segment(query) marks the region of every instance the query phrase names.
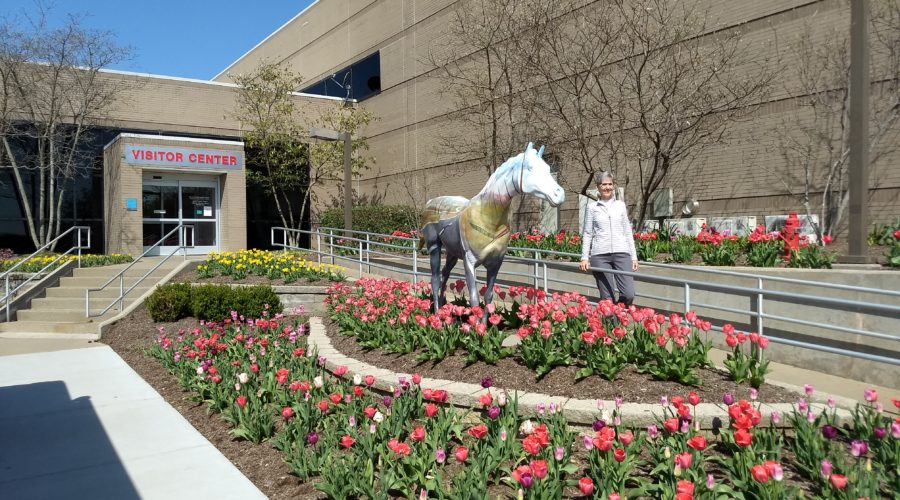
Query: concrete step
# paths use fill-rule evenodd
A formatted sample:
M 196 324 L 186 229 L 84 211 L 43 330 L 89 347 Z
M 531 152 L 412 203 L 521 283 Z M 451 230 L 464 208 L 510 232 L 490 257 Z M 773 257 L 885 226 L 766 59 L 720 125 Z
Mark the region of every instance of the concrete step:
M 87 318 L 83 306 L 79 309 L 60 309 L 58 310 L 46 309 L 37 310 L 33 309 L 17 311 L 16 315 L 18 322 L 46 322 L 69 323 L 77 323 L 90 321 L 99 322 L 109 317 L 115 316 L 119 312 L 117 304 L 102 316 Z M 102 307 L 92 308 L 92 313 L 98 314 L 105 306 Z
M 31 310 L 71 310 L 84 309 L 85 303 L 82 291 L 82 297 L 49 297 L 34 299 L 31 303 Z M 110 304 L 113 300 L 113 297 L 96 297 L 92 293 L 90 304 L 92 309 L 103 308 Z M 143 294 L 133 292 L 126 297 L 125 302 L 126 307 Z
M 63 323 L 57 323 L 46 321 L 18 321 L 9 323 L 0 323 L 0 338 L 35 338 L 40 339 L 61 338 L 95 340 L 99 338 L 99 322 Z
M 60 287 L 48 288 L 46 291 L 46 298 L 80 298 L 83 304 L 86 287 L 74 287 L 68 286 L 66 287 Z M 118 284 L 114 286 L 111 285 L 104 290 L 91 292 L 90 296 L 92 300 L 96 298 L 98 299 L 102 298 L 111 300 L 115 297 L 118 297 L 120 292 Z M 150 282 L 145 281 L 135 288 L 128 294 L 128 297 L 139 297 L 156 285 L 157 280 Z
M 126 265 L 116 265 L 114 266 L 103 266 L 83 268 L 77 268 L 73 270 L 73 277 L 79 278 L 84 277 L 104 276 L 108 278 L 117 274 L 126 268 Z M 126 277 L 131 276 L 140 276 L 146 273 L 156 265 L 156 263 L 152 263 L 139 262 L 126 271 Z M 167 274 L 176 267 L 181 264 L 181 260 L 173 261 L 170 260 L 159 267 L 156 271 L 165 270 Z
M 108 276 L 69 277 L 61 278 L 59 286 L 62 287 L 96 288 L 107 282 L 113 275 Z M 171 270 L 160 270 L 155 271 L 141 282 L 142 284 L 155 285 L 160 280 L 171 272 Z M 124 285 L 126 288 L 138 282 L 140 276 L 126 276 L 124 280 Z M 114 287 L 118 289 L 120 283 L 118 277 L 112 282 L 106 288 Z

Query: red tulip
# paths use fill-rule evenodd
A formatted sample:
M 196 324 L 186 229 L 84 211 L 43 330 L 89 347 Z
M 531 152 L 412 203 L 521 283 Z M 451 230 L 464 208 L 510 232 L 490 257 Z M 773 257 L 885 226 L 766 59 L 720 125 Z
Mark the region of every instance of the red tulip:
M 410 435 L 410 439 L 420 442 L 425 440 L 426 434 L 424 427 L 420 426 L 419 427 L 415 427 Z
M 426 416 L 430 417 L 434 417 L 438 412 L 438 408 L 435 404 L 431 403 L 429 403 L 425 405 L 425 412 Z
M 625 460 L 626 456 L 626 454 L 625 450 L 621 448 L 617 448 L 614 452 L 614 457 L 617 462 L 621 462 Z
M 490 392 L 486 392 L 480 396 L 479 400 L 482 405 L 486 407 L 491 405 L 493 398 Z
M 695 392 L 690 392 L 688 398 L 690 404 L 695 406 L 699 404 L 700 400 L 700 396 Z
M 579 489 L 583 495 L 591 495 L 594 490 L 594 483 L 590 477 L 584 477 L 579 480 L 578 485 Z
M 679 423 L 678 419 L 673 417 L 669 419 L 664 422 L 664 426 L 667 431 L 671 433 L 676 433 L 679 429 Z
M 676 454 L 674 458 L 675 464 L 683 469 L 687 469 L 691 467 L 693 457 L 690 453 L 684 452 L 686 453 Z
M 467 433 L 471 436 L 477 439 L 481 439 L 487 434 L 488 430 L 487 426 L 483 424 L 479 424 L 468 429 Z
M 323 412 L 327 412 L 329 408 L 329 404 L 327 400 L 323 399 L 318 403 L 318 408 Z
M 354 438 L 349 435 L 345 435 L 340 439 L 340 443 L 343 448 L 348 449 L 357 441 Z
M 626 432 L 619 435 L 619 440 L 626 446 L 627 446 L 633 441 L 634 437 L 633 433 L 630 431 Z
M 283 408 L 281 413 L 283 418 L 287 420 L 293 417 L 293 409 L 288 406 Z
M 768 481 L 769 477 L 768 471 L 766 470 L 765 466 L 761 465 L 754 465 L 751 469 L 751 474 L 755 480 L 761 483 L 765 483 Z
M 734 438 L 736 443 L 740 446 L 745 448 L 749 446 L 752 442 L 752 434 L 745 429 L 738 429 L 734 434 Z
M 676 485 L 676 493 L 683 494 L 693 495 L 694 489 L 694 483 L 688 480 L 679 480 Z
M 545 478 L 548 472 L 547 462 L 544 460 L 532 460 L 530 464 L 532 471 L 533 475 L 539 479 Z
M 846 476 L 839 474 L 832 474 L 829 479 L 833 487 L 837 489 L 843 489 L 846 487 L 848 480 Z
M 703 451 L 707 446 L 707 441 L 703 436 L 699 435 L 695 435 L 687 441 L 687 445 L 692 448 L 699 451 Z
M 374 384 L 375 378 L 373 375 L 366 375 L 364 378 L 364 382 L 368 385 L 370 386 Z
M 465 462 L 468 457 L 469 451 L 466 447 L 460 446 L 455 449 L 454 456 L 458 462 Z
M 236 399 L 236 403 L 240 408 L 244 408 L 246 406 L 248 399 L 245 395 L 239 395 Z

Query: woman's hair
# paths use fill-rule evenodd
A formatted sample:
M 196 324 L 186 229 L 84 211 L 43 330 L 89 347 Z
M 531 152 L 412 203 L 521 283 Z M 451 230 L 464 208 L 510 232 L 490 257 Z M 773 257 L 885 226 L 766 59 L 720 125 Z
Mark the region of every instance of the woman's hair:
M 597 179 L 597 183 L 598 185 L 602 183 L 604 179 L 608 179 L 614 183 L 615 183 L 614 175 L 609 171 L 602 171 L 599 175 Z

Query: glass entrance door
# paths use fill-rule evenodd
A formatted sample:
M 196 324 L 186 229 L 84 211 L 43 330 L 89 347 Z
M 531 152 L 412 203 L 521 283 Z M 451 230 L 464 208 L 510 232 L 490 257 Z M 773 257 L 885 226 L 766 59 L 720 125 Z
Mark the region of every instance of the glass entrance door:
M 203 254 L 218 250 L 218 224 L 219 198 L 217 181 L 196 181 L 156 180 L 144 179 L 142 191 L 143 205 L 143 237 L 145 250 L 157 242 L 165 235 L 181 224 L 189 226 L 185 231 L 186 243 L 194 248 L 188 248 L 188 253 Z M 180 232 L 176 232 L 166 238 L 155 253 L 168 254 L 179 246 Z

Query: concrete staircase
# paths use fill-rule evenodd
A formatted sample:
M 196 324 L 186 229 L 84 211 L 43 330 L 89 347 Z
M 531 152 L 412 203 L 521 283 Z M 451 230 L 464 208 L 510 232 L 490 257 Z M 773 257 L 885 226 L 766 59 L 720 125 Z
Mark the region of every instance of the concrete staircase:
M 61 278 L 58 286 L 47 288 L 42 297 L 32 300 L 30 309 L 18 310 L 15 321 L 0 324 L 0 338 L 75 339 L 96 340 L 100 338 L 100 326 L 105 322 L 120 315 L 118 303 L 103 315 L 87 318 L 85 312 L 85 289 L 99 287 L 126 268 L 127 264 L 75 269 L 72 276 Z M 131 305 L 144 300 L 158 283 L 176 273 L 184 264 L 184 260 L 178 256 L 173 256 L 138 284 L 126 297 L 122 306 L 123 312 Z M 92 314 L 98 314 L 119 296 L 120 287 L 118 278 L 103 290 L 90 293 L 90 305 Z M 157 257 L 146 257 L 125 272 L 124 286 L 126 290 L 162 259 Z

